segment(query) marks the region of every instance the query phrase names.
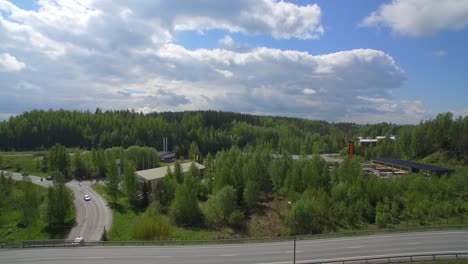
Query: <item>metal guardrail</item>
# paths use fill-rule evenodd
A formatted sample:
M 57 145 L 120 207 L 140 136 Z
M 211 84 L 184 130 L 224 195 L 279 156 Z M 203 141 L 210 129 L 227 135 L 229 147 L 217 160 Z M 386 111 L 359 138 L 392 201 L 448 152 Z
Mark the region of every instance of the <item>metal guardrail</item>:
M 343 263 L 341 264 L 349 263 L 392 263 L 415 262 L 435 261 L 444 260 L 461 260 L 459 259 L 468 260 L 468 251 L 453 251 L 451 252 L 431 252 L 415 254 L 403 254 L 381 255 L 377 256 L 361 257 L 339 258 L 319 260 L 307 261 L 301 261 L 301 264 Z
M 19 242 L 0 243 L 0 248 L 20 248 L 43 247 L 61 247 L 84 246 L 138 246 L 136 245 L 147 246 L 184 245 L 217 244 L 232 244 L 251 243 L 272 242 L 276 242 L 292 240 L 294 236 L 282 236 L 280 237 L 272 237 L 250 238 L 201 240 L 168 240 L 134 241 L 85 241 L 82 243 L 77 243 L 73 240 L 30 240 Z M 388 229 L 366 230 L 361 230 L 340 232 L 316 234 L 304 235 L 299 235 L 295 237 L 299 240 L 314 239 L 342 237 L 346 237 L 395 233 L 400 233 L 424 231 L 462 230 L 463 229 L 468 229 L 468 225 L 455 225 L 451 226 L 438 226 L 416 227 L 411 227 L 400 229 Z

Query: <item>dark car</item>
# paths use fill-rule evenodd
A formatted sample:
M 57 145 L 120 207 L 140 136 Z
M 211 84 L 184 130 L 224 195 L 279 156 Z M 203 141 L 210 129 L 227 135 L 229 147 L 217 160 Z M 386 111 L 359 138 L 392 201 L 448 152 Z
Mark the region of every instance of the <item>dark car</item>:
M 50 181 L 53 180 L 53 176 L 49 176 L 45 179 Z

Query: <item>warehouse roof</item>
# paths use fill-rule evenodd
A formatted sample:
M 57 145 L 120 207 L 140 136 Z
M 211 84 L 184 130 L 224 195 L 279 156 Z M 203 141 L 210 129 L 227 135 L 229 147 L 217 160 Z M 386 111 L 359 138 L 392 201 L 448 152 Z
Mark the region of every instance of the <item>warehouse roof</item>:
M 389 166 L 401 168 L 404 168 L 410 171 L 414 170 L 415 168 L 418 172 L 420 170 L 429 171 L 430 173 L 434 173 L 438 175 L 445 174 L 450 174 L 454 172 L 454 170 L 449 169 L 441 167 L 424 164 L 413 162 L 401 160 L 393 158 L 376 158 L 378 159 L 373 159 L 373 162 L 376 163 Z
M 172 172 L 174 172 L 174 165 L 169 165 L 171 166 L 164 166 L 162 167 L 145 170 L 138 171 L 136 172 L 137 176 L 149 181 L 162 178 L 167 174 L 167 167 L 170 167 Z M 192 163 L 194 163 L 196 167 L 200 170 L 204 169 L 205 167 L 204 165 L 194 162 L 186 162 L 181 164 L 182 171 L 183 173 L 188 172 Z

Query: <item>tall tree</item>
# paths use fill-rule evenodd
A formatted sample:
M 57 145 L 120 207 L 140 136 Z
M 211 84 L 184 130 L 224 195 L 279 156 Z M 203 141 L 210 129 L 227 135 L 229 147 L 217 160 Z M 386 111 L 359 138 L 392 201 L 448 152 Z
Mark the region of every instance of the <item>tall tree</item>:
M 36 187 L 34 186 L 29 177 L 23 177 L 22 192 L 19 202 L 21 208 L 22 214 L 22 223 L 28 227 L 28 239 L 30 239 L 30 229 L 32 225 L 36 222 L 39 215 L 40 197 Z
M 106 185 L 108 194 L 113 198 L 114 208 L 116 204 L 119 188 L 119 184 L 120 180 L 118 176 L 118 169 L 117 165 L 114 160 L 109 160 L 107 164 L 107 181 Z
M 202 216 L 201 211 L 198 204 L 195 179 L 189 174 L 187 174 L 182 185 L 178 185 L 176 190 L 175 197 L 170 209 L 170 213 L 171 217 L 176 224 L 180 226 L 196 226 L 201 224 Z
M 123 184 L 125 192 L 129 201 L 131 202 L 135 201 L 135 200 L 137 196 L 137 187 L 138 189 L 135 173 L 135 167 L 132 163 L 128 161 L 124 163 Z
M 69 162 L 68 155 L 66 150 L 63 146 L 59 144 L 55 144 L 49 151 L 48 156 L 49 167 L 48 167 L 50 171 L 58 171 L 64 175 L 65 177 L 69 176 L 68 172 Z
M 57 226 L 61 227 L 65 222 L 65 220 L 72 208 L 72 202 L 73 196 L 71 192 L 65 185 L 64 178 L 61 172 L 56 171 L 52 173 L 54 180 L 53 186 L 49 187 L 48 192 L 47 215 L 48 221 L 51 226 Z

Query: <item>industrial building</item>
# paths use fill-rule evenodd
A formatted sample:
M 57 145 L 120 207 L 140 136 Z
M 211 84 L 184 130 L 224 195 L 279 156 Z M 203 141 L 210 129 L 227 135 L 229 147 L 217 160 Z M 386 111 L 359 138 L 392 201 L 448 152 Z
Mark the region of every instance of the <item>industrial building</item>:
M 153 189 L 157 184 L 160 181 L 165 177 L 167 173 L 168 167 L 170 167 L 171 171 L 174 172 L 174 165 L 169 165 L 171 166 L 165 166 L 157 168 L 150 169 L 138 171 L 136 172 L 136 176 L 139 182 L 144 183 L 142 182 L 147 182 Z M 198 170 L 202 173 L 204 172 L 205 166 L 201 164 L 194 162 L 189 162 L 181 163 L 181 167 L 182 173 L 187 173 L 190 169 L 191 164 L 194 163 Z
M 455 172 L 454 170 L 430 165 L 413 162 L 401 160 L 393 158 L 377 158 L 372 160 L 374 164 L 398 170 L 402 170 L 411 173 L 417 173 L 421 172 L 427 175 L 436 175 L 440 176 L 445 174 L 449 175 Z

